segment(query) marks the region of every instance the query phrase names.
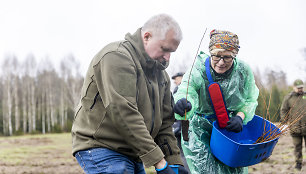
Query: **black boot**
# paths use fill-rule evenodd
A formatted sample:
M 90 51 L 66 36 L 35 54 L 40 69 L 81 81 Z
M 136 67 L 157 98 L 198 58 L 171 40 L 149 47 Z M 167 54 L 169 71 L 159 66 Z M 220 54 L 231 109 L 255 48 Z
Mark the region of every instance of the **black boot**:
M 300 171 L 302 168 L 302 163 L 297 162 L 295 168 Z

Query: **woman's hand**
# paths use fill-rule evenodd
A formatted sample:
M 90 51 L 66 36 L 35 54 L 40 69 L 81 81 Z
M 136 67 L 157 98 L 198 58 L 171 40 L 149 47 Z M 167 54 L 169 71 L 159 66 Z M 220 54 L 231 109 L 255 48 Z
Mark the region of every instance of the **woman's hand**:
M 178 100 L 175 105 L 173 109 L 175 110 L 173 111 L 183 117 L 185 114 L 185 109 L 187 113 L 189 111 L 192 109 L 192 105 L 191 104 L 186 98 L 181 98 L 183 99 Z
M 242 131 L 243 126 L 243 122 L 242 118 L 239 115 L 231 117 L 229 121 L 227 122 L 227 126 L 225 127 L 228 131 L 232 131 L 237 133 L 241 131 Z

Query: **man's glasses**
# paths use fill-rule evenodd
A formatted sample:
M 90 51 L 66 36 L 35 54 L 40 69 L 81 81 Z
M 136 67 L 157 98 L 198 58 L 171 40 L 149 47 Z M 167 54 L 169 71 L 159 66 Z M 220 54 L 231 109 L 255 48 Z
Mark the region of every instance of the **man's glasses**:
M 212 60 L 215 61 L 220 61 L 222 58 L 225 63 L 229 63 L 235 58 L 232 56 L 224 56 L 216 55 L 212 55 Z

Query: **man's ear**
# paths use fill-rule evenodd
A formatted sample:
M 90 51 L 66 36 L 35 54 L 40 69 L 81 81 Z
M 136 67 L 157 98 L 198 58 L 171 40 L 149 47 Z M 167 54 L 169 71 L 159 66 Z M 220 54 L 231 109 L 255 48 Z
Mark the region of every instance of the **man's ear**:
M 145 32 L 143 36 L 144 41 L 148 41 L 152 36 L 150 32 Z

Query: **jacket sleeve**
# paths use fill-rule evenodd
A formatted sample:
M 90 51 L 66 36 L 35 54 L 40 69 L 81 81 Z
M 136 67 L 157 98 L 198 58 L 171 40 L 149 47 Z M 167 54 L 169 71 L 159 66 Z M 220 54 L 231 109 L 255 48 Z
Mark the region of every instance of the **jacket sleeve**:
M 112 52 L 106 54 L 94 67 L 94 74 L 96 78 L 96 82 L 105 108 L 106 108 L 107 116 L 111 117 L 114 127 L 124 138 L 124 140 L 140 158 L 143 162 L 145 166 L 152 166 L 161 160 L 164 156 L 164 154 L 154 141 L 149 132 L 144 122 L 144 118 L 138 110 L 136 102 L 136 98 L 137 88 L 136 89 L 137 73 L 136 68 L 132 59 L 122 53 L 116 52 Z
M 284 118 L 287 116 L 290 109 L 289 102 L 288 103 L 289 97 L 291 95 L 287 95 L 286 97 L 285 95 L 280 111 L 280 115 L 282 120 L 285 121 L 283 120 L 287 118 Z
M 166 161 L 170 164 L 178 164 L 183 165 L 183 164 L 180 157 L 180 150 L 178 146 L 177 145 L 177 141 L 174 134 L 172 126 L 174 124 L 175 118 L 174 120 L 173 103 L 173 98 L 170 89 L 170 80 L 167 74 L 167 79 L 168 83 L 163 100 L 163 115 L 162 124 L 159 131 L 157 136 L 156 136 L 155 140 L 162 150 L 164 152 Z

